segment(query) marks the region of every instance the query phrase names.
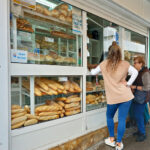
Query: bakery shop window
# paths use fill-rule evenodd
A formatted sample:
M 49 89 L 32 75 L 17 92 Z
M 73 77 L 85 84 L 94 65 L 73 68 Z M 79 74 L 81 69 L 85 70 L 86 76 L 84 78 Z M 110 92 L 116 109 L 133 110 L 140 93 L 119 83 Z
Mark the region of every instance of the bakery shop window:
M 87 76 L 86 79 L 86 110 L 88 111 L 97 109 L 106 107 L 106 98 L 104 86 L 104 81 L 101 75 L 97 75 L 99 76 Z
M 137 55 L 143 56 L 146 60 L 146 42 L 147 38 L 144 36 L 134 32 L 133 31 L 125 30 L 125 35 L 123 40 L 124 42 L 124 59 L 129 62 L 133 65 L 133 61 L 134 57 L 139 56 Z
M 82 97 L 81 90 L 82 92 L 81 85 L 81 78 L 80 76 L 72 77 L 74 76 L 69 77 L 65 76 L 66 77 L 46 77 L 48 76 L 42 77 L 25 77 L 19 76 L 21 77 L 12 77 L 11 80 L 11 117 L 12 121 L 11 124 L 11 128 L 14 129 L 31 125 L 48 121 L 78 114 L 82 112 Z
M 55 65 L 78 66 L 82 66 L 82 11 L 79 9 L 70 5 L 59 0 L 36 0 L 32 7 L 24 4 L 17 4 L 17 2 L 12 0 L 11 5 L 10 23 L 11 29 L 10 33 L 11 35 L 11 62 L 14 63 L 42 64 Z

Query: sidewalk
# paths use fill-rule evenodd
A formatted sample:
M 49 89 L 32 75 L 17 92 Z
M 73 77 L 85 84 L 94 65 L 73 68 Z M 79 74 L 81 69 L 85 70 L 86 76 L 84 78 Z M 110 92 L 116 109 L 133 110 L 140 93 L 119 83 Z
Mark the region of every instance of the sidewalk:
M 150 125 L 147 125 L 146 127 L 147 135 L 147 139 L 143 142 L 137 142 L 135 141 L 135 137 L 132 136 L 132 134 L 136 131 L 135 128 L 132 128 L 126 129 L 125 135 L 123 140 L 124 146 L 124 150 L 150 150 Z M 114 150 L 114 148 L 110 148 L 112 147 L 107 146 L 102 142 L 95 145 L 95 146 L 87 150 Z

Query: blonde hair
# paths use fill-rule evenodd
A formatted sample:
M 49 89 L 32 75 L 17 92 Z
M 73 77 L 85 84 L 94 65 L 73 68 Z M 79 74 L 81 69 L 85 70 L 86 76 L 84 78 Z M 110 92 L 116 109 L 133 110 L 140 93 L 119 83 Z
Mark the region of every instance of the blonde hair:
M 116 70 L 118 66 L 118 65 L 122 59 L 121 49 L 117 44 L 115 41 L 113 41 L 111 46 L 110 46 L 108 50 L 109 50 L 108 55 L 108 59 L 107 57 L 108 61 L 106 68 L 107 66 L 107 70 L 110 70 L 112 72 L 116 71 Z

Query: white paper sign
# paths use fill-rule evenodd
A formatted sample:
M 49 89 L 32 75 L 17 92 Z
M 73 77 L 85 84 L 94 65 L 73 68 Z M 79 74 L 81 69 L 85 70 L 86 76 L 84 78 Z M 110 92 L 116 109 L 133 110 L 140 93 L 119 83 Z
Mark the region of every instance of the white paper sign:
M 11 62 L 22 63 L 27 63 L 27 51 L 22 50 L 18 50 L 12 49 L 11 52 Z
M 54 38 L 45 37 L 45 41 L 50 42 L 54 42 Z
M 61 82 L 63 82 L 68 81 L 68 77 L 59 77 L 58 81 L 59 80 Z
M 81 10 L 77 8 L 73 7 L 72 10 L 72 30 L 74 34 L 78 34 L 81 35 L 82 33 L 82 19 Z
M 36 7 L 36 1 L 34 0 L 13 0 L 14 3 L 27 7 L 31 9 L 35 9 Z

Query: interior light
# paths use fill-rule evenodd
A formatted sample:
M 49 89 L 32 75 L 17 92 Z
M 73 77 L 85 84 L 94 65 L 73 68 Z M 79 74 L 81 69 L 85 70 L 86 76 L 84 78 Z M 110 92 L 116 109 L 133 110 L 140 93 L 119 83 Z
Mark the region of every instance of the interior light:
M 36 2 L 37 2 L 44 5 L 49 7 L 53 9 L 53 7 L 54 9 L 57 5 L 53 3 L 46 0 L 36 0 Z

